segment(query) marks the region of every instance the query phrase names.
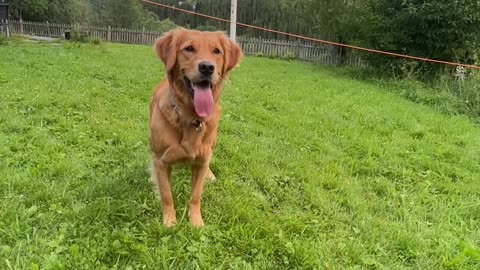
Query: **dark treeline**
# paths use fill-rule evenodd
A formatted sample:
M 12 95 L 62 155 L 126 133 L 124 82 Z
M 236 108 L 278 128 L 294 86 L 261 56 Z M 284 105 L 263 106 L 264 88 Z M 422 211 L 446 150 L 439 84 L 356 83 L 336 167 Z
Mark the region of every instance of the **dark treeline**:
M 291 33 L 300 33 L 306 35 L 311 35 L 318 29 L 308 26 L 305 21 L 295 10 L 298 5 L 292 5 L 291 1 L 265 0 L 242 0 L 238 2 L 237 21 Z M 149 5 L 145 5 L 147 9 L 155 13 L 161 18 L 170 18 L 176 23 L 186 27 L 204 29 L 213 29 L 228 30 L 230 26 L 226 23 L 217 21 L 160 7 Z M 190 1 L 160 0 L 161 3 L 200 13 L 206 14 L 226 19 L 230 19 L 230 8 L 231 0 L 198 0 Z M 288 37 L 280 35 L 263 32 L 242 27 L 238 27 L 237 34 L 244 36 L 261 36 L 267 38 L 274 38 L 283 39 Z
M 479 61 L 480 47 L 480 1 L 474 0 L 453 1 L 449 0 L 240 0 L 238 4 L 237 21 L 277 30 L 344 43 L 353 44 L 381 50 L 448 61 L 474 63 Z M 230 19 L 230 0 L 193 0 L 189 1 L 157 0 L 162 3 L 218 17 Z M 145 7 L 162 18 L 169 18 L 179 25 L 203 29 L 228 29 L 228 24 L 150 5 Z M 399 59 L 368 54 L 364 56 L 374 65 L 384 66 L 386 63 L 396 68 L 403 63 Z M 241 27 L 236 30 L 239 35 L 283 39 L 287 37 Z M 346 50 L 339 50 L 340 54 L 345 54 Z
M 138 0 L 10 0 L 10 15 L 12 19 L 21 19 L 31 21 L 47 21 L 55 23 L 65 23 L 72 24 L 77 23 L 87 25 L 97 25 L 102 26 L 109 25 L 113 27 L 134 28 L 140 28 L 144 27 L 157 30 L 164 30 L 163 28 L 171 28 L 176 26 L 170 21 L 161 22 L 156 14 L 145 9 Z
M 474 63 L 479 61 L 480 40 L 480 1 L 476 0 L 453 1 L 449 0 L 239 0 L 237 21 L 282 31 L 377 49 L 423 57 L 435 58 L 441 60 Z M 186 27 L 205 30 L 228 30 L 228 24 L 142 3 L 137 0 L 10 0 L 12 18 L 28 20 L 103 25 L 137 28 L 144 27 L 156 30 L 163 30 L 175 27 L 173 23 Z M 230 0 L 155 0 L 161 3 L 218 17 L 230 19 Z M 237 27 L 238 35 L 269 38 L 289 39 L 286 37 L 245 28 Z M 395 65 L 399 63 L 398 59 L 386 57 L 365 56 L 372 65 Z M 345 54 L 344 50 L 339 52 Z

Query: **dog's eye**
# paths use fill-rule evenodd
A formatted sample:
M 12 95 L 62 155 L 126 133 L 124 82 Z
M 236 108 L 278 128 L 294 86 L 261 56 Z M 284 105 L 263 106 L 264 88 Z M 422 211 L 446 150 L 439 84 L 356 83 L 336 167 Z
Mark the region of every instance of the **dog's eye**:
M 222 52 L 217 48 L 216 47 L 213 51 L 214 54 L 219 54 Z
M 184 49 L 184 50 L 188 52 L 193 52 L 196 50 L 191 46 L 189 46 Z

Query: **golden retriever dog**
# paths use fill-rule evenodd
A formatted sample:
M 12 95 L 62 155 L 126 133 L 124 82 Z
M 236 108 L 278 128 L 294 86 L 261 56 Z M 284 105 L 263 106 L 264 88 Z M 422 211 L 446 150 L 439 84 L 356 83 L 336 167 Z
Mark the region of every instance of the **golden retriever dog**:
M 156 53 L 165 66 L 166 76 L 155 89 L 150 103 L 150 146 L 152 154 L 152 179 L 157 189 L 160 198 L 163 215 L 163 224 L 168 227 L 176 224 L 176 217 L 170 184 L 171 166 L 180 162 L 189 165 L 192 173 L 191 186 L 191 197 L 189 203 L 189 221 L 195 227 L 200 227 L 204 225 L 201 213 L 201 197 L 205 178 L 215 178 L 209 167 L 213 149 L 216 143 L 221 110 L 219 102 L 222 91 L 222 83 L 227 77 L 230 71 L 238 65 L 243 55 L 240 47 L 229 39 L 221 32 L 205 32 L 177 29 L 169 32 L 156 40 L 154 47 Z

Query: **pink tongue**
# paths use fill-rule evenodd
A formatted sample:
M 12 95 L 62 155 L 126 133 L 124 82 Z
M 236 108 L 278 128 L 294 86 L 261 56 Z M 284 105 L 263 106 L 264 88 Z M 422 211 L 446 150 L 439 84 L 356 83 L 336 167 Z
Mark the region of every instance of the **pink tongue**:
M 194 92 L 194 104 L 195 110 L 198 116 L 202 118 L 208 118 L 213 111 L 214 107 L 214 104 L 212 92 L 210 87 L 203 87 L 194 84 L 193 86 Z

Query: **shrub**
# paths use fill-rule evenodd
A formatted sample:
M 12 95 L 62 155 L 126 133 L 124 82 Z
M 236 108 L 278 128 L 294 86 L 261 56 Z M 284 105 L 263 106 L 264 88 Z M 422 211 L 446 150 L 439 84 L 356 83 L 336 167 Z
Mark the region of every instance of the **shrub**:
M 220 30 L 215 27 L 216 26 L 209 25 L 199 25 L 201 26 L 196 26 L 198 27 L 194 30 L 205 31 L 218 31 Z
M 439 81 L 437 88 L 441 91 L 446 91 L 454 96 L 458 98 L 459 103 L 465 113 L 472 116 L 476 117 L 480 117 L 480 73 L 476 72 L 472 72 L 464 79 L 453 79 L 449 76 L 442 76 Z
M 168 31 L 179 27 L 179 26 L 174 23 L 174 22 L 167 18 L 167 19 L 161 21 L 157 20 L 149 21 L 147 25 L 146 26 L 147 29 L 150 29 L 161 32 L 161 33 L 168 32 Z
M 102 40 L 98 38 L 93 38 L 92 40 L 91 38 L 91 43 L 94 45 L 100 45 L 102 44 Z
M 271 59 L 275 59 L 279 57 L 278 56 L 276 53 L 272 53 L 269 55 L 267 56 Z
M 75 27 L 71 32 L 71 41 L 84 43 L 89 42 L 89 39 L 88 34 L 86 31 L 82 31 Z
M 283 58 L 290 61 L 290 60 L 294 60 L 295 58 L 294 53 L 290 52 L 289 52 L 285 53 L 285 54 Z

